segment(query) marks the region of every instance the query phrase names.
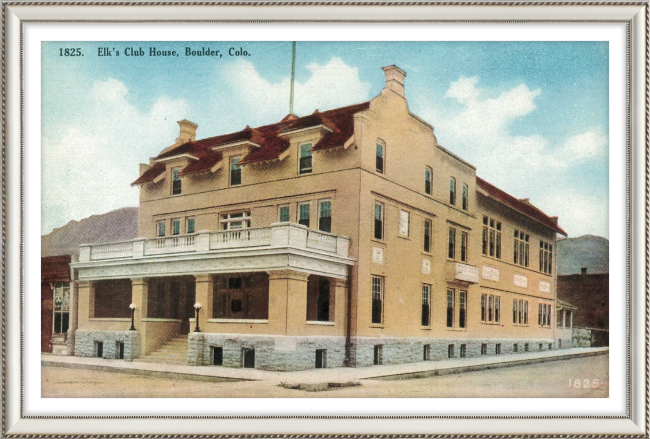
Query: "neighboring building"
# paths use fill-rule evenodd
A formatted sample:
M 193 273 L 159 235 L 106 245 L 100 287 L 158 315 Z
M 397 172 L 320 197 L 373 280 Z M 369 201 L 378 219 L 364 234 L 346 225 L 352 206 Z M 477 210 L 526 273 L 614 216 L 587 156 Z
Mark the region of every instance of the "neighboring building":
M 77 221 L 73 221 L 41 237 L 41 273 L 42 287 L 41 310 L 41 351 L 62 355 L 74 355 L 74 338 L 77 320 L 76 305 L 70 301 L 72 292 L 76 287 L 70 265 L 71 260 L 77 257 L 80 243 L 102 243 L 137 238 L 137 220 L 138 208 L 131 207 L 119 209 L 103 214 L 96 215 Z
M 557 304 L 556 313 L 557 319 L 556 328 L 556 339 L 558 348 L 566 348 L 573 347 L 573 316 L 578 308 L 557 298 Z
M 404 93 L 405 73 L 395 66 L 385 67 L 386 85 L 380 95 L 368 102 L 300 117 L 289 115 L 278 123 L 196 141 L 196 123 L 180 121 L 180 135 L 174 143 L 142 167 L 134 184 L 140 186 L 139 239 L 104 245 L 85 245 L 80 248 L 79 262 L 72 265 L 78 273 L 79 328 L 76 334 L 76 355 L 131 359 L 151 355 L 170 341 L 187 340 L 187 363 L 194 365 L 217 365 L 284 370 L 396 363 L 555 349 L 556 269 L 556 234 L 567 235 L 556 222 L 527 201 L 515 198 L 476 176 L 476 168 L 438 144 L 431 125 L 410 113 Z M 130 331 L 132 311 L 136 327 Z
M 581 346 L 608 346 L 609 342 L 609 273 L 599 273 L 589 274 L 584 267 L 581 274 L 558 276 L 558 298 L 579 305 L 580 310 L 575 313 L 573 320 L 575 344 Z
M 589 273 L 609 273 L 609 242 L 607 238 L 591 235 L 583 235 L 574 238 L 558 239 L 557 244 L 557 271 L 558 277 L 566 275 L 579 274 L 585 267 Z
M 63 256 L 41 257 L 41 352 L 46 352 L 64 355 L 68 354 L 68 331 L 70 327 L 70 288 L 71 278 L 70 265 L 71 259 L 69 255 Z

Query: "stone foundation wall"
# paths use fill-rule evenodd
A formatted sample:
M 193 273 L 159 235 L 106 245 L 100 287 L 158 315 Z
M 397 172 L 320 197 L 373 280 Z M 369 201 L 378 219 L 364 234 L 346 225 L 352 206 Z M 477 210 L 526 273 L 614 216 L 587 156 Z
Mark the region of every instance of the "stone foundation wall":
M 589 329 L 575 328 L 574 326 L 573 330 L 573 334 L 572 347 L 591 347 L 591 336 L 592 338 L 591 330 Z
M 255 369 L 286 371 L 303 370 L 315 368 L 316 349 L 326 349 L 325 368 L 344 367 L 345 353 L 345 337 L 327 336 L 282 336 L 200 333 L 189 333 L 188 338 L 188 365 L 213 365 L 213 347 L 220 347 L 223 351 L 223 367 L 243 367 L 243 348 L 255 349 Z
M 103 342 L 103 349 L 102 358 L 110 359 L 114 359 L 118 358 L 118 342 L 124 343 L 124 359 L 130 361 L 139 356 L 139 333 L 136 331 L 93 331 L 77 330 L 75 336 L 75 356 L 88 357 L 97 357 L 97 342 Z
M 213 351 L 215 347 L 222 349 L 222 365 L 226 367 L 243 367 L 243 348 L 255 349 L 255 368 L 267 370 L 287 371 L 313 369 L 315 365 L 316 349 L 326 349 L 326 367 L 343 367 L 345 359 L 345 337 L 316 336 L 304 337 L 201 333 L 189 333 L 188 338 L 188 364 L 198 366 L 213 365 Z M 429 361 L 449 359 L 449 345 L 453 345 L 453 358 L 461 358 L 461 346 L 464 345 L 464 357 L 470 358 L 484 355 L 497 356 L 497 345 L 499 345 L 499 354 L 514 354 L 516 344 L 518 353 L 544 351 L 557 348 L 556 341 L 548 339 L 524 340 L 503 339 L 499 340 L 408 338 L 389 337 L 375 338 L 353 337 L 351 352 L 351 366 L 356 367 L 372 366 L 374 362 L 374 346 L 381 346 L 381 364 L 398 364 L 424 361 L 424 346 L 429 345 Z M 486 353 L 482 354 L 482 348 L 485 343 Z
M 474 339 L 442 339 L 420 338 L 404 338 L 392 337 L 370 338 L 355 337 L 352 341 L 352 366 L 357 367 L 372 366 L 374 362 L 375 345 L 381 346 L 380 364 L 398 364 L 424 361 L 424 346 L 429 344 L 429 361 L 449 359 L 449 345 L 453 345 L 453 358 L 461 358 L 461 346 L 464 345 L 464 357 L 469 358 L 485 355 L 513 354 L 517 344 L 516 353 L 543 351 L 551 349 L 557 349 L 556 344 L 553 340 L 533 340 L 493 339 L 486 340 Z M 485 343 L 486 347 L 486 354 L 482 354 L 482 347 Z M 496 345 L 500 345 L 498 354 Z

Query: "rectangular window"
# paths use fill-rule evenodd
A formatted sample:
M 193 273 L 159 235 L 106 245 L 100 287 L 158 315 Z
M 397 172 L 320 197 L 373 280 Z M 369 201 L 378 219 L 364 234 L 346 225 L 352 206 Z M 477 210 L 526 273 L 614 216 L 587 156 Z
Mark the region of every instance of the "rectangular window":
M 300 145 L 299 174 L 312 173 L 312 157 L 311 153 L 312 145 L 313 144 L 309 143 Z
M 488 344 L 485 343 L 481 344 L 481 355 L 487 355 L 487 345 Z
M 281 222 L 289 222 L 290 218 L 290 206 L 288 205 L 283 205 L 278 207 L 278 221 Z
M 115 358 L 118 359 L 124 359 L 125 347 L 124 342 L 118 341 L 117 343 L 116 341 L 115 352 Z
M 456 235 L 456 231 L 453 227 L 449 229 L 448 250 L 448 258 L 451 259 L 455 259 L 455 247 Z
M 495 346 L 495 353 L 496 355 L 500 355 L 501 353 L 501 344 L 499 343 L 498 342 Z
M 514 343 L 513 346 L 513 352 L 517 353 L 518 351 L 518 343 Z
M 373 365 L 379 365 L 383 364 L 383 350 L 382 345 L 376 345 L 374 346 L 373 359 Z
M 53 308 L 54 326 L 53 333 L 58 334 L 66 334 L 69 328 L 70 298 L 70 287 L 68 282 L 60 282 L 55 284 L 53 294 Z
M 527 317 L 528 301 L 520 299 L 513 299 L 513 324 L 526 325 L 527 323 Z
M 238 156 L 236 157 L 232 157 L 230 163 L 230 182 L 231 186 L 240 185 L 242 181 L 241 174 L 241 167 L 239 163 L 242 157 Z
M 156 222 L 156 233 L 157 237 L 164 237 L 165 235 L 165 220 L 161 220 Z
M 179 175 L 181 168 L 174 168 L 171 170 L 172 176 L 172 194 L 176 195 L 177 194 L 181 194 L 181 179 Z
M 449 328 L 453 328 L 454 324 L 455 304 L 455 290 L 451 289 L 447 289 L 447 311 L 446 326 Z
M 326 362 L 327 351 L 324 349 L 317 349 L 315 352 L 315 368 L 317 369 L 322 368 L 326 368 L 327 367 Z
M 195 217 L 187 217 L 186 220 L 186 233 L 189 234 L 195 233 Z
M 421 321 L 421 325 L 425 327 L 430 326 L 430 297 L 431 285 L 423 284 L 422 287 L 422 298 Z
M 376 143 L 376 171 L 379 173 L 384 173 L 384 155 L 385 157 L 384 150 L 384 145 L 380 143 Z
M 318 226 L 319 230 L 330 233 L 331 231 L 331 201 L 327 200 L 319 201 L 319 222 Z
M 529 350 L 529 343 L 525 343 L 524 348 L 524 349 L 527 353 Z
M 306 202 L 308 203 L 302 203 L 298 205 L 298 213 L 299 217 L 298 218 L 298 223 L 307 227 L 311 226 L 310 225 L 310 203 Z
M 212 346 L 212 364 L 216 366 L 222 366 L 223 364 L 223 347 Z
M 452 177 L 450 180 L 449 195 L 450 204 L 455 206 L 456 200 L 456 179 Z
M 423 228 L 424 235 L 423 238 L 423 251 L 429 253 L 431 252 L 431 241 L 432 225 L 432 221 L 430 220 L 426 220 L 425 218 Z
M 524 301 L 523 318 L 523 323 L 524 325 L 528 325 L 528 312 L 529 306 L 528 301 Z
M 251 215 L 250 210 L 246 212 L 239 212 L 226 214 L 222 214 L 220 221 L 223 230 L 236 230 L 250 228 L 251 226 Z
M 384 207 L 383 203 L 376 202 L 374 212 L 374 238 L 381 240 L 383 239 L 383 231 L 384 211 Z
M 381 324 L 383 320 L 383 305 L 384 283 L 384 278 L 377 276 L 372 276 L 372 320 L 371 320 L 373 324 Z
M 514 232 L 514 263 L 525 267 L 529 267 L 529 242 L 530 238 L 529 234 L 516 230 Z
M 467 184 L 463 184 L 462 189 L 462 209 L 464 210 L 468 210 L 468 186 Z
M 425 344 L 423 347 L 423 361 L 429 361 L 430 359 L 431 344 Z
M 454 346 L 453 344 L 449 344 L 448 347 L 448 358 L 454 358 Z
M 175 218 L 171 220 L 172 231 L 172 235 L 179 235 L 180 233 L 180 226 L 181 222 L 180 218 Z
M 501 222 L 495 220 L 484 215 L 483 220 L 483 243 L 482 250 L 484 255 L 498 258 L 499 260 L 501 257 Z
M 466 344 L 461 344 L 460 347 L 460 358 L 465 358 L 466 356 Z
M 399 223 L 399 235 L 404 236 L 408 237 L 409 235 L 410 219 L 410 213 L 406 211 L 400 210 Z
M 426 168 L 425 166 L 425 193 L 429 195 L 433 194 L 432 193 L 432 176 L 433 172 L 431 168 L 427 166 Z
M 515 324 L 519 323 L 518 320 L 518 310 L 519 302 L 521 302 L 517 299 L 513 299 L 513 323 Z
M 99 358 L 103 358 L 103 342 L 101 341 L 95 341 L 94 344 L 95 356 Z
M 500 296 L 496 296 L 491 294 L 482 294 L 481 299 L 481 321 L 487 323 L 500 323 Z
M 466 232 L 461 232 L 460 254 L 460 258 L 461 262 L 467 262 L 468 260 L 468 233 Z
M 467 318 L 467 291 L 460 291 L 459 302 L 459 328 L 466 328 Z
M 547 242 L 540 241 L 539 248 L 539 271 L 548 274 L 552 274 L 552 245 Z

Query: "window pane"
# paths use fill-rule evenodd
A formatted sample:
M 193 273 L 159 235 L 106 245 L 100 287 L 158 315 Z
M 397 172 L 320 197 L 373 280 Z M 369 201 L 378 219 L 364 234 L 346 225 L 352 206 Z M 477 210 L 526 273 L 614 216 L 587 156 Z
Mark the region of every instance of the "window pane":
M 180 219 L 175 219 L 173 220 L 172 221 L 172 234 L 175 235 L 179 235 L 180 233 Z
M 331 201 L 324 201 L 320 203 L 319 230 L 326 232 L 331 232 Z
M 384 169 L 384 148 L 382 144 L 377 143 L 376 146 L 376 168 L 377 172 L 383 173 Z
M 312 156 L 310 151 L 312 147 L 312 144 L 302 144 L 300 148 L 300 157 L 303 158 Z
M 377 239 L 383 239 L 383 205 L 380 203 L 375 203 L 374 226 L 374 237 Z
M 453 259 L 455 258 L 455 229 L 449 229 L 449 233 L 448 252 L 448 258 Z
M 195 232 L 195 218 L 189 218 L 187 219 L 186 228 L 186 233 L 190 234 Z
M 378 277 L 372 276 L 372 323 L 378 324 L 382 324 L 382 313 L 383 291 L 383 279 Z
M 454 304 L 455 306 L 454 290 L 449 289 L 451 290 L 447 290 L 447 326 L 449 328 L 453 327 L 454 321 Z
M 282 222 L 288 222 L 289 220 L 290 211 L 289 206 L 280 206 L 279 217 L 279 221 Z
M 299 224 L 309 227 L 310 223 L 310 205 L 308 204 L 301 204 L 299 207 Z
M 465 328 L 466 326 L 466 314 L 467 302 L 466 298 L 467 296 L 467 292 L 461 290 L 459 300 L 460 300 L 459 319 L 459 327 L 461 328 Z
M 424 223 L 424 244 L 423 249 L 426 253 L 431 251 L 431 221 L 429 220 L 425 220 Z

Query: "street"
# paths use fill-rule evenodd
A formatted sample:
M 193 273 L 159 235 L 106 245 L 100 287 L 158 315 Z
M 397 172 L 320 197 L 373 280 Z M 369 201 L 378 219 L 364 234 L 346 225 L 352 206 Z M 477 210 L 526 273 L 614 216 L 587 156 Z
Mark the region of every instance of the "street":
M 213 398 L 235 397 L 244 398 L 276 397 L 281 398 L 303 397 L 312 398 L 380 398 L 384 397 L 431 398 L 457 397 L 462 398 L 488 397 L 507 398 L 605 398 L 609 396 L 608 368 L 609 355 L 593 356 L 519 366 L 418 379 L 396 380 L 362 380 L 361 385 L 316 392 L 283 388 L 274 383 L 250 381 L 228 382 L 207 382 L 184 380 L 175 380 L 92 370 L 42 366 L 42 397 L 47 398 L 75 397 L 86 398 L 186 398 L 190 397 Z

